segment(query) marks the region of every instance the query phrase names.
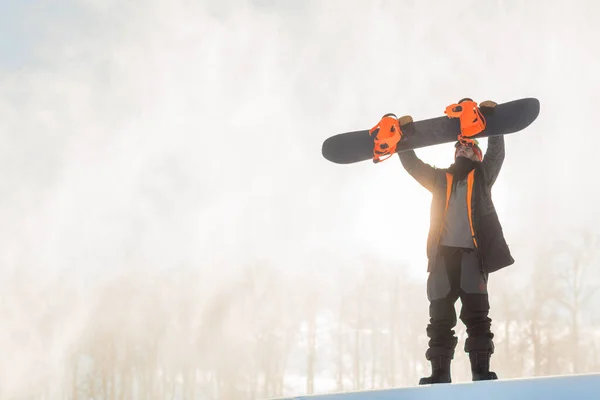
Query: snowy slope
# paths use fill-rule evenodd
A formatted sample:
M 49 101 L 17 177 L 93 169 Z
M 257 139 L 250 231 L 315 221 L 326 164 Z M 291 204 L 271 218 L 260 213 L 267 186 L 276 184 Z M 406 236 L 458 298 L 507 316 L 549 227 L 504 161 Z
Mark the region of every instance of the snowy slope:
M 499 400 L 542 399 L 546 400 L 579 399 L 600 399 L 600 374 L 588 374 L 586 375 L 578 375 L 492 381 L 471 383 L 448 384 L 385 390 L 296 397 L 282 400 L 302 399 L 321 400 L 415 400 L 437 399 L 450 400 L 468 400 L 472 399 Z

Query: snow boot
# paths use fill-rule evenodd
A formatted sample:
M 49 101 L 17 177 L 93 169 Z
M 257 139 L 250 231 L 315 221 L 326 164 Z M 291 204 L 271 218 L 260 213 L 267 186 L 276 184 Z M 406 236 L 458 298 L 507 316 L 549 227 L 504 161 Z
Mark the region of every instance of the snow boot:
M 423 385 L 443 383 L 451 383 L 451 358 L 446 356 L 437 356 L 430 359 L 432 370 L 432 375 L 428 377 L 424 377 L 419 380 L 419 385 Z
M 474 350 L 469 353 L 470 363 L 471 361 L 472 379 L 473 381 L 492 380 L 497 380 L 498 378 L 496 373 L 489 370 L 490 364 L 491 351 L 478 351 Z

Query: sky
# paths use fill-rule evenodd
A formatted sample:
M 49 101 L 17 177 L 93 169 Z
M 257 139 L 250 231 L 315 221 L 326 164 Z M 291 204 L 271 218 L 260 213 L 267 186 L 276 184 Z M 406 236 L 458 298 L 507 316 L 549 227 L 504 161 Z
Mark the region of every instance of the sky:
M 417 279 L 423 279 L 430 195 L 406 174 L 396 157 L 376 166 L 368 162 L 343 167 L 329 163 L 320 156 L 321 142 L 335 133 L 372 127 L 384 113 L 410 114 L 416 119 L 440 116 L 447 105 L 464 97 L 501 102 L 532 96 L 541 100 L 541 115 L 529 129 L 506 138 L 506 162 L 494 189 L 495 202 L 510 245 L 526 259 L 529 242 L 546 243 L 565 231 L 598 226 L 598 196 L 593 170 L 598 139 L 589 115 L 598 101 L 597 55 L 589 32 L 597 30 L 592 16 L 597 3 L 581 1 L 581 7 L 563 7 L 563 2 L 462 1 L 445 4 L 430 1 L 358 2 L 350 8 L 341 2 L 207 1 L 144 2 L 31 0 L 3 2 L 0 47 L 0 126 L 4 142 L 3 213 L 7 220 L 4 237 L 11 245 L 4 252 L 5 266 L 23 263 L 49 272 L 106 273 L 134 261 L 160 268 L 189 263 L 222 262 L 228 265 L 264 258 L 293 269 L 311 263 L 316 254 L 353 259 L 359 254 L 373 252 L 406 266 Z M 452 163 L 452 144 L 418 150 L 417 154 L 429 164 L 444 167 Z
M 2 0 L 0 7 L 0 207 L 1 229 L 0 272 L 10 278 L 28 271 L 41 282 L 65 279 L 86 286 L 134 268 L 168 270 L 185 266 L 202 269 L 217 281 L 255 262 L 271 262 L 290 275 L 325 266 L 353 271 L 364 267 L 362 255 L 375 254 L 422 281 L 426 279 L 425 247 L 431 196 L 407 175 L 396 157 L 377 165 L 368 162 L 340 166 L 325 161 L 320 154 L 322 141 L 336 133 L 372 127 L 387 112 L 412 115 L 415 120 L 442 115 L 446 106 L 464 97 L 501 102 L 532 96 L 541 100 L 541 115 L 527 130 L 506 137 L 506 161 L 492 193 L 517 266 L 498 273 L 498 279 L 508 279 L 533 260 L 538 250 L 583 229 L 598 230 L 600 218 L 596 163 L 600 140 L 593 116 L 600 105 L 599 56 L 594 37 L 600 33 L 595 17 L 600 10 L 597 1 L 408 1 L 268 1 L 214 1 Z M 452 163 L 452 144 L 417 150 L 418 157 L 441 168 Z

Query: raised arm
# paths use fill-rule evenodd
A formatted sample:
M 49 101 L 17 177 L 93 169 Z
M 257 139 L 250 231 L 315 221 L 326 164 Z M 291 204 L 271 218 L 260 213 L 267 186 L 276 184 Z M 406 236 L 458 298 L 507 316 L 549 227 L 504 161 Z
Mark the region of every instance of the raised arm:
M 398 153 L 401 162 L 406 171 L 417 181 L 424 187 L 431 192 L 434 190 L 436 177 L 436 168 L 424 162 L 418 158 L 414 150 L 411 150 Z
M 495 182 L 501 169 L 505 156 L 504 135 L 500 135 L 496 136 L 488 137 L 488 146 L 482 162 L 482 167 L 486 183 L 491 187 Z

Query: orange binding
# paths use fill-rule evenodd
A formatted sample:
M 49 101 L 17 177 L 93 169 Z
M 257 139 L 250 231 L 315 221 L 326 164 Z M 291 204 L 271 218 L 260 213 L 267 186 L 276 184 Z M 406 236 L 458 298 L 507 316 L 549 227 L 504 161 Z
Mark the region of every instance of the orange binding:
M 459 118 L 460 122 L 461 132 L 459 138 L 471 137 L 483 131 L 486 126 L 486 121 L 478 107 L 476 102 L 468 98 L 466 98 L 459 101 L 458 104 L 452 104 L 446 107 L 445 114 L 447 114 L 449 118 Z
M 378 124 L 372 128 L 369 132 L 374 141 L 373 160 L 374 164 L 388 159 L 396 152 L 397 144 L 401 140 L 402 134 L 399 124 L 398 118 L 392 112 L 384 115 Z

